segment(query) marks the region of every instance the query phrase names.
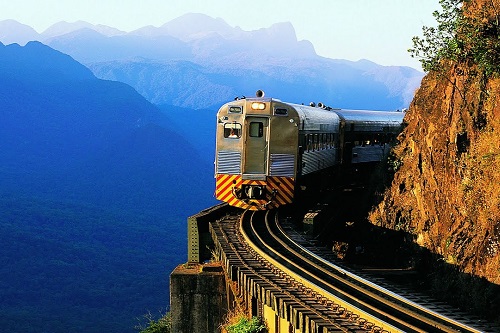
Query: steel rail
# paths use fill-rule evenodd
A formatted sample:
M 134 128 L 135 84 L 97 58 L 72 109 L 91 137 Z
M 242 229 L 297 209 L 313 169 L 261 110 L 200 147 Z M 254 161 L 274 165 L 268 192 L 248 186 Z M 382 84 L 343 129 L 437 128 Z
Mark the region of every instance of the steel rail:
M 346 332 L 350 332 L 346 328 L 342 327 L 342 325 L 334 321 L 330 318 L 328 318 L 323 315 L 318 311 L 312 307 L 308 305 L 294 297 L 298 301 L 311 311 L 317 315 L 323 318 L 333 326 L 340 330 Z M 246 244 L 250 245 L 253 243 L 249 243 L 245 237 L 245 233 L 241 233 L 243 229 L 245 212 L 246 213 L 250 211 L 245 211 L 241 218 L 240 223 L 240 233 L 244 238 Z M 251 217 L 249 221 L 252 226 L 254 221 L 253 217 L 259 212 L 257 211 L 251 212 Z M 266 211 L 264 219 L 266 222 L 270 213 L 275 211 Z M 251 248 L 264 259 L 268 261 L 265 256 L 263 256 L 257 251 L 255 247 Z M 286 292 L 287 296 L 291 296 L 291 294 Z
M 300 300 L 300 298 L 284 289 L 277 283 L 268 277 L 258 272 L 255 268 L 255 264 L 249 263 L 249 260 L 244 257 L 236 247 L 235 243 L 231 242 L 231 239 L 226 231 L 219 224 L 218 228 L 223 238 L 225 239 L 226 243 L 238 259 L 241 265 L 254 275 L 259 277 L 259 278 L 270 286 L 280 291 L 292 300 L 299 304 L 305 309 L 315 314 L 326 322 L 332 327 L 334 327 L 335 332 L 350 332 L 350 330 L 338 323 L 331 320 L 323 315 L 313 307 Z M 240 218 L 240 225 L 243 224 L 249 213 L 250 215 L 250 219 L 259 211 L 245 211 Z M 249 247 L 250 255 L 252 250 L 247 242 L 241 241 L 239 244 L 245 247 Z M 235 237 L 241 238 L 240 233 Z M 258 255 L 258 253 L 254 251 L 254 255 Z
M 400 314 L 402 314 L 407 317 L 414 317 L 407 313 L 406 309 L 392 303 L 387 302 L 385 298 L 373 293 L 358 285 L 352 283 L 343 277 L 343 274 L 334 276 L 331 271 L 326 270 L 325 268 L 313 262 L 301 253 L 293 249 L 274 233 L 268 221 L 266 221 L 266 226 L 271 236 L 292 254 L 304 261 L 309 265 L 325 274 L 328 278 L 332 278 L 350 289 L 369 297 L 369 300 L 374 300 L 378 303 L 375 305 L 370 303 L 369 301 L 363 300 L 351 294 L 347 291 L 334 286 L 331 283 L 316 275 L 314 278 L 318 280 L 331 288 L 335 288 L 336 291 L 340 292 L 347 297 L 352 299 L 356 302 L 369 309 L 370 313 L 378 317 L 388 318 L 395 326 L 408 332 L 409 329 L 412 332 L 428 332 L 428 328 L 418 327 L 380 308 L 380 303 L 391 310 L 392 310 L 396 307 Z M 437 323 L 428 321 L 425 323 L 431 327 L 435 327 Z M 305 252 L 309 255 L 300 245 L 298 245 L 299 251 Z M 457 331 L 441 330 L 443 332 L 447 332 L 451 333 Z M 276 219 L 276 226 L 279 226 L 277 217 Z
M 286 250 L 292 255 L 288 256 L 274 249 L 274 256 L 280 259 L 275 259 L 265 253 L 261 253 L 268 260 L 289 274 L 293 267 L 301 273 L 295 273 L 301 276 L 297 280 L 310 287 L 313 283 L 315 288 L 320 288 L 321 293 L 327 292 L 323 287 L 317 286 L 318 282 L 333 289 L 339 298 L 352 299 L 349 302 L 361 305 L 372 315 L 383 318 L 384 322 L 377 321 L 377 325 L 382 326 L 387 322 L 405 331 L 420 332 L 426 332 L 430 330 L 438 332 L 464 332 L 477 333 L 482 331 L 468 325 L 464 324 L 396 294 L 327 261 L 301 246 L 287 236 L 280 224 L 276 214 L 275 223 L 279 233 L 284 236 L 279 237 L 273 231 L 267 218 L 265 222 L 268 234 Z M 353 297 L 318 276 L 313 276 L 311 272 L 304 273 L 304 269 L 289 258 L 293 256 L 300 257 L 308 265 L 326 275 L 330 278 L 334 278 L 348 288 L 369 297 L 369 301 L 363 301 L 357 297 Z M 258 233 L 252 224 L 252 233 L 263 246 L 269 249 L 273 247 Z M 247 241 L 255 245 L 248 236 L 242 227 L 242 234 L 246 236 Z M 321 266 L 325 266 L 337 272 L 338 276 L 332 276 L 332 272 Z M 280 238 L 283 237 L 298 250 L 293 249 Z M 360 312 L 365 310 L 353 307 L 352 311 Z M 398 315 L 390 315 L 390 311 L 396 311 Z M 314 259 L 307 259 L 303 253 Z M 390 309 L 384 312 L 380 307 Z M 287 264 L 280 265 L 279 260 Z M 321 263 L 321 265 L 316 264 L 313 260 Z M 304 275 L 309 274 L 309 279 Z M 375 305 L 369 303 L 375 301 Z M 408 318 L 403 320 L 399 318 Z
M 339 276 L 337 278 L 350 287 L 360 291 L 363 289 L 369 289 L 374 290 L 384 296 L 384 298 L 368 290 L 365 293 L 374 299 L 396 309 L 401 312 L 411 316 L 443 332 L 457 332 L 480 333 L 482 331 L 436 312 L 395 293 L 374 283 L 356 275 L 324 259 L 298 244 L 288 236 L 281 226 L 277 217 L 275 225 L 286 240 L 299 250 L 295 251 L 278 236 L 273 233 L 273 237 L 283 246 L 288 248 L 293 253 L 305 258 L 299 251 L 305 253 L 326 266 L 338 272 Z M 331 271 L 327 270 L 311 261 L 306 259 L 309 263 L 326 274 L 331 275 Z M 357 285 L 349 281 L 345 277 L 351 279 L 357 283 Z M 414 312 L 415 314 L 408 313 L 408 311 Z M 271 234 L 273 232 L 269 229 Z
M 304 272 L 303 268 L 294 263 L 291 259 L 274 250 L 274 255 L 278 257 L 288 264 L 286 265 L 274 258 L 265 251 L 273 249 L 259 234 L 255 229 L 255 225 L 251 224 L 250 228 L 253 236 L 257 238 L 257 241 L 261 243 L 266 250 L 263 249 L 255 243 L 245 229 L 243 224 L 240 225 L 240 231 L 246 242 L 252 246 L 253 250 L 276 267 L 285 272 L 295 280 L 319 294 L 324 296 L 331 301 L 338 304 L 346 310 L 356 314 L 387 332 L 409 332 L 394 326 L 364 310 L 351 303 L 345 299 L 350 299 L 353 303 L 361 304 L 366 307 L 371 307 L 357 299 L 353 299 L 350 295 L 326 282 L 317 278 L 315 282 L 303 276 Z M 337 295 L 317 285 L 318 281 L 336 291 Z M 416 332 L 425 333 L 426 331 L 406 326 L 405 329 L 410 329 L 410 332 Z M 295 267 L 295 271 L 287 266 Z M 296 270 L 302 271 L 302 274 L 297 273 Z

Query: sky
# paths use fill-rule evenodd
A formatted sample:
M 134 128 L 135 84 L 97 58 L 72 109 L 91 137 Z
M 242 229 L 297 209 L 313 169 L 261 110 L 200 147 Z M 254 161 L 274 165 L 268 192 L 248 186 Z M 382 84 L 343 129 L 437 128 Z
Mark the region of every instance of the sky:
M 188 13 L 202 13 L 215 18 L 221 18 L 231 26 L 237 26 L 247 31 L 267 28 L 276 23 L 289 22 L 294 26 L 298 40 L 309 40 L 314 46 L 316 51 L 320 56 L 336 59 L 345 59 L 353 61 L 367 59 L 385 66 L 409 66 L 421 70 L 421 66 L 417 59 L 413 59 L 407 51 L 412 45 L 412 37 L 421 35 L 423 26 L 436 26 L 432 12 L 440 9 L 439 0 L 245 0 L 70 0 L 0 0 L 0 20 L 12 19 L 32 27 L 40 33 L 53 24 L 62 21 L 73 22 L 81 20 L 94 24 L 107 25 L 127 32 L 149 25 L 158 27 L 171 20 Z

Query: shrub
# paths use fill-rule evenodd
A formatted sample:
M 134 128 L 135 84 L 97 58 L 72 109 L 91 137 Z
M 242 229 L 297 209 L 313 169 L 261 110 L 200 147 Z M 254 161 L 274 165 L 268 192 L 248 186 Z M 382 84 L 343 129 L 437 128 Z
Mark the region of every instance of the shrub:
M 168 311 L 166 314 L 157 320 L 154 320 L 152 315 L 149 313 L 143 317 L 147 318 L 146 319 L 147 321 L 147 325 L 148 326 L 144 327 L 141 325 L 135 328 L 140 329 L 140 333 L 170 333 L 171 331 L 171 321 L 170 314 Z
M 253 317 L 249 319 L 245 317 L 241 317 L 235 324 L 230 325 L 226 327 L 227 332 L 230 333 L 253 333 L 264 332 L 265 328 L 265 326 L 261 324 L 261 322 L 257 317 Z

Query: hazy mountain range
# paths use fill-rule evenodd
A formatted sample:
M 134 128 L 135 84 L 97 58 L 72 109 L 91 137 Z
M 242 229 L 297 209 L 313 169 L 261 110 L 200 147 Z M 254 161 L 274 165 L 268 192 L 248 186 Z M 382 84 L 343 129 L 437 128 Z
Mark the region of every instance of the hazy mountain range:
M 168 117 L 126 84 L 98 79 L 88 69 L 71 58 L 38 42 L 30 42 L 24 47 L 14 44 L 7 46 L 0 45 L 0 78 L 2 85 L 0 92 L 0 151 L 3 157 L 0 169 L 11 176 L 3 180 L 2 189 L 19 186 L 19 183 L 34 184 L 35 180 L 69 187 L 87 181 L 91 183 L 114 183 L 97 191 L 95 186 L 89 185 L 89 190 L 85 195 L 96 202 L 102 200 L 97 195 L 115 198 L 110 202 L 114 205 L 126 205 L 131 195 L 151 208 L 167 211 L 165 195 L 173 199 L 188 191 L 182 183 L 183 177 L 199 181 L 198 172 L 191 162 L 199 157 L 199 153 L 170 126 Z M 159 199 L 141 199 L 137 192 L 144 191 Z M 165 185 L 171 189 L 164 194 L 160 189 Z M 182 170 L 175 166 L 186 159 Z M 178 162 L 173 162 L 172 156 L 176 156 Z M 212 168 L 207 162 L 205 170 Z M 194 164 L 204 165 L 201 161 Z M 138 187 L 136 182 L 144 184 Z
M 220 105 L 238 96 L 252 94 L 258 89 L 266 90 L 266 95 L 297 103 L 322 102 L 332 106 L 373 109 L 395 109 L 407 106 L 423 74 L 409 67 L 383 67 L 366 60 L 355 62 L 317 57 L 311 42 L 298 40 L 290 23 L 280 23 L 265 29 L 246 31 L 229 26 L 222 20 L 198 14 L 182 16 L 160 27 L 145 27 L 128 33 L 109 27 L 80 22 L 56 24 L 40 34 L 30 27 L 11 20 L 0 22 L 0 238 L 3 247 L 0 254 L 0 320 L 3 330 L 11 332 L 132 332 L 136 319 L 149 311 L 156 313 L 168 306 L 168 273 L 186 258 L 186 217 L 214 203 L 213 156 L 216 111 Z
M 90 24 L 82 21 L 73 23 L 59 22 L 40 34 L 30 27 L 11 20 L 0 22 L 0 40 L 5 44 L 16 42 L 22 44 L 29 40 L 38 40 L 72 57 L 91 69 L 97 77 L 124 82 L 130 85 L 151 102 L 158 105 L 169 105 L 194 109 L 215 108 L 236 96 L 253 94 L 257 89 L 263 89 L 267 95 L 284 100 L 298 103 L 321 102 L 336 107 L 370 109 L 400 109 L 408 106 L 424 74 L 409 67 L 391 66 L 381 66 L 367 60 L 355 62 L 324 58 L 317 55 L 310 41 L 298 41 L 293 26 L 289 23 L 280 23 L 254 31 L 245 31 L 237 27 L 230 27 L 222 18 L 215 19 L 202 14 L 187 14 L 158 27 L 149 26 L 130 32 L 124 32 L 111 27 Z
M 168 275 L 186 256 L 186 232 L 185 223 L 187 216 L 213 204 L 213 165 L 179 134 L 173 123 L 165 114 L 126 84 L 96 78 L 89 69 L 64 54 L 38 42 L 30 42 L 25 46 L 0 44 L 0 239 L 2 246 L 0 253 L 0 322 L 5 332 L 132 332 L 138 318 L 150 311 L 155 314 L 168 306 Z M 198 111 L 202 120 L 207 112 Z

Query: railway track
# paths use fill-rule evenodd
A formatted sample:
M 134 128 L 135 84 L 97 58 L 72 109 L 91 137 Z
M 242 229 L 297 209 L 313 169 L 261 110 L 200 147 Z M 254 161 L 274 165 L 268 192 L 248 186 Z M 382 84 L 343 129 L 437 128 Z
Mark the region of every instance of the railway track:
M 442 301 L 438 301 L 430 296 L 414 290 L 414 288 L 398 283 L 391 282 L 391 276 L 397 275 L 402 276 L 406 276 L 411 279 L 413 274 L 405 269 L 391 269 L 387 270 L 359 268 L 355 268 L 347 266 L 336 257 L 332 251 L 324 247 L 319 247 L 313 242 L 309 240 L 296 230 L 290 222 L 286 221 L 281 221 L 281 225 L 287 237 L 308 251 L 321 258 L 320 260 L 328 262 L 338 269 L 346 271 L 348 275 L 353 275 L 355 279 L 366 280 L 369 285 L 377 285 L 377 288 L 385 290 L 399 298 L 403 299 L 405 303 L 413 303 L 418 307 L 426 308 L 424 311 L 436 312 L 440 316 L 444 316 L 465 326 L 469 326 L 477 331 L 486 332 L 500 332 L 500 327 L 491 325 L 484 320 L 478 317 L 462 311 Z M 462 332 L 467 332 L 467 330 L 458 330 Z M 396 280 L 400 281 L 401 277 Z M 386 277 L 389 277 L 389 281 Z
M 435 310 L 441 306 L 429 303 L 425 306 L 414 302 L 387 289 L 352 273 L 316 255 L 293 241 L 283 230 L 276 215 L 271 217 L 268 213 L 264 223 L 259 222 L 258 219 L 249 219 L 246 226 L 242 224 L 242 233 L 247 234 L 247 241 L 252 242 L 256 245 L 278 266 L 292 271 L 302 283 L 309 284 L 321 289 L 316 292 L 332 296 L 334 301 L 340 303 L 345 302 L 356 307 L 349 311 L 358 312 L 360 316 L 366 316 L 365 313 L 372 316 L 370 320 L 379 326 L 384 326 L 377 319 L 393 326 L 390 330 L 396 329 L 406 332 L 495 332 L 485 327 L 475 327 L 475 323 L 458 321 L 451 312 L 447 316 Z
M 257 297 L 269 306 L 275 308 L 281 317 L 292 323 L 294 328 L 307 328 L 302 331 L 315 332 L 495 332 L 495 330 L 480 326 L 475 322 L 457 319 L 454 313 L 443 314 L 436 310 L 440 305 L 430 304 L 422 305 L 389 290 L 385 287 L 370 281 L 326 260 L 301 245 L 286 233 L 279 221 L 277 210 L 263 212 L 253 212 L 247 211 L 238 216 L 228 216 L 212 224 L 211 231 L 223 253 L 221 255 L 230 278 L 247 290 L 252 290 L 252 294 L 241 293 L 248 305 L 251 302 L 248 297 Z
M 220 257 L 226 267 L 226 271 L 230 278 L 240 286 L 240 296 L 246 304 L 251 304 L 250 296 L 257 298 L 263 303 L 277 310 L 280 316 L 295 327 L 303 332 L 320 332 L 324 333 L 343 332 L 383 332 L 380 328 L 362 318 L 351 315 L 346 309 L 330 301 L 310 288 L 296 280 L 284 271 L 276 267 L 270 262 L 256 252 L 244 239 L 239 227 L 242 221 L 246 220 L 248 215 L 238 216 L 231 215 L 221 219 L 211 224 L 210 231 L 214 240 L 219 240 L 217 245 L 221 250 Z M 254 218 L 261 213 L 256 212 Z M 260 312 L 254 310 L 253 313 Z

